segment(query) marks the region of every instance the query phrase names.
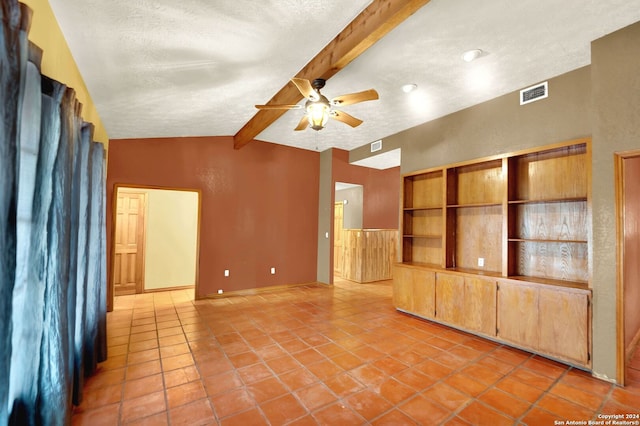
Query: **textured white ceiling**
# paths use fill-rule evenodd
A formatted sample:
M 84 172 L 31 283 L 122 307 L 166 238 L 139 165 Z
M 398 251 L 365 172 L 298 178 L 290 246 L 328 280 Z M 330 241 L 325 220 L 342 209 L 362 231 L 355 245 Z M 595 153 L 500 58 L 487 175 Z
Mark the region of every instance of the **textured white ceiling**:
M 370 2 L 363 0 L 216 0 L 49 0 L 111 139 L 176 136 L 233 135 L 255 114 L 254 104 L 264 104 Z M 320 151 L 332 147 L 350 150 L 425 122 L 589 64 L 590 41 L 640 20 L 640 0 L 433 0 L 326 83 L 323 93 L 328 97 L 373 88 L 380 93 L 380 100 L 344 107 L 345 111 L 365 121 L 360 127 L 354 129 L 333 120 L 321 131 L 293 132 L 303 112 L 292 109 L 256 138 L 266 141 Z M 484 49 L 485 55 L 470 64 L 461 60 L 462 51 L 475 48 Z M 406 83 L 416 83 L 419 89 L 407 95 L 399 89 Z

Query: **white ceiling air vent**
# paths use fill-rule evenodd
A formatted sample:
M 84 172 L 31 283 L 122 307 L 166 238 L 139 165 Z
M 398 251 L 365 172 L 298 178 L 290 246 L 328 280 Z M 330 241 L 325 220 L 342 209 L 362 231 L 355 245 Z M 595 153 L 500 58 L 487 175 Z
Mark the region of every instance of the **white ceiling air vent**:
M 371 152 L 375 152 L 381 150 L 382 148 L 382 140 L 377 140 L 379 141 L 372 142 L 370 146 L 371 146 Z
M 531 86 L 520 91 L 520 105 L 522 105 L 543 99 L 548 97 L 548 82 L 545 82 Z

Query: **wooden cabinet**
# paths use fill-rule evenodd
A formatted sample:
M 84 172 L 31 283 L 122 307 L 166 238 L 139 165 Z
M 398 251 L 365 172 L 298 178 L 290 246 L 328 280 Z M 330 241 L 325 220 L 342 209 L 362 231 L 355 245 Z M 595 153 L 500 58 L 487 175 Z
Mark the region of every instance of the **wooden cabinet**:
M 504 341 L 578 365 L 586 366 L 590 363 L 589 346 L 589 321 L 590 291 L 581 289 L 566 289 L 555 286 L 548 286 L 536 284 L 531 285 L 508 282 L 500 282 L 498 294 L 498 337 Z
M 589 292 L 577 290 L 573 291 L 548 288 L 541 288 L 539 294 L 539 344 L 538 348 L 540 352 L 547 353 L 580 365 L 587 365 L 590 361 L 589 347 L 590 341 L 589 336 L 590 318 L 589 314 L 590 296 Z
M 591 153 L 588 138 L 415 172 L 403 176 L 402 209 L 402 266 L 434 273 L 435 320 L 583 366 L 589 365 L 590 339 L 589 277 L 590 211 L 589 189 Z M 401 282 L 410 278 L 406 271 L 393 276 L 396 287 L 402 287 Z M 416 313 L 407 301 L 403 310 Z
M 441 321 L 455 325 L 462 325 L 464 317 L 464 277 L 462 276 L 443 273 L 436 273 L 436 318 Z
M 496 280 L 437 272 L 436 277 L 436 319 L 443 322 L 457 327 L 466 329 L 490 336 L 496 336 Z
M 488 279 L 477 277 L 465 276 L 465 312 L 463 325 L 467 329 L 489 336 L 495 336 L 497 323 L 496 318 L 496 302 L 497 304 L 496 293 L 497 285 L 495 279 Z
M 435 314 L 435 272 L 417 268 L 398 265 L 394 267 L 394 277 L 393 300 L 396 308 L 425 318 L 434 318 Z
M 539 338 L 539 292 L 537 287 L 524 284 L 516 284 L 508 282 L 501 282 L 499 286 L 497 307 L 498 325 L 498 336 L 503 340 L 521 346 L 533 349 L 538 348 Z

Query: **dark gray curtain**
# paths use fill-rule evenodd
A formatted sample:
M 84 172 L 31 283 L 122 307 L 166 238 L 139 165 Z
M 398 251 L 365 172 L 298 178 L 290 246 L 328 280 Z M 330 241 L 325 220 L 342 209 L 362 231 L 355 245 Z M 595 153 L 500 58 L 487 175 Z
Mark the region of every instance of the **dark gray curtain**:
M 84 336 L 85 340 L 84 349 L 85 358 L 84 365 L 86 375 L 90 375 L 96 370 L 98 362 L 102 362 L 107 359 L 106 344 L 106 285 L 97 285 L 93 283 L 106 283 L 106 224 L 105 220 L 106 204 L 106 168 L 104 156 L 104 145 L 96 142 L 91 142 L 89 155 L 90 179 L 90 190 L 89 194 L 90 213 L 88 231 L 88 237 L 87 258 L 93 260 L 98 259 L 87 263 L 87 281 L 85 329 Z
M 31 12 L 15 0 L 2 0 L 0 48 L 0 224 L 0 424 L 33 425 L 65 425 L 71 422 L 72 405 L 81 403 L 84 378 L 94 373 L 98 362 L 106 360 L 106 285 L 105 176 L 104 146 L 92 141 L 93 126 L 82 121 L 81 107 L 72 89 L 41 75 L 39 66 L 42 52 L 26 41 Z
M 41 319 L 43 302 L 42 287 L 30 279 L 29 272 L 35 260 L 32 256 L 31 243 L 34 236 L 41 233 L 34 222 L 34 199 L 36 184 L 36 173 L 40 143 L 41 95 L 40 59 L 41 51 L 34 46 L 30 46 L 19 120 L 17 154 L 17 190 L 16 257 L 15 282 L 13 292 L 12 321 L 12 348 L 39 348 L 43 324 Z M 13 350 L 11 357 L 11 365 L 9 389 L 9 400 L 14 402 L 12 417 L 22 419 L 24 413 L 33 412 L 37 393 L 37 379 L 40 351 L 36 350 L 25 351 Z
M 11 324 L 13 288 L 15 281 L 16 249 L 17 181 L 16 175 L 17 167 L 17 143 L 22 91 L 26 74 L 27 52 L 27 39 L 28 19 L 23 19 L 20 4 L 2 1 L 0 9 L 0 22 L 2 26 L 0 34 L 0 93 L 3 97 L 0 101 L 0 379 L 0 424 L 6 424 L 8 420 L 8 401 L 11 355 Z

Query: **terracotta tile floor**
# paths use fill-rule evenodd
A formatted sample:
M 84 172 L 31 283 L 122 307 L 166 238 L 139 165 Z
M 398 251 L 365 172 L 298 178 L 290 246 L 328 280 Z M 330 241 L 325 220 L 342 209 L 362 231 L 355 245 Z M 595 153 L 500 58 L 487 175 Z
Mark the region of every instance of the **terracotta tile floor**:
M 555 420 L 596 420 L 599 413 L 612 414 L 640 413 L 640 350 L 629 365 L 629 384 L 624 389 L 596 379 L 583 371 L 394 311 L 391 301 L 391 283 L 358 284 L 337 280 L 333 287 L 311 286 L 259 295 L 193 302 L 192 291 L 176 291 L 115 298 L 115 311 L 108 314 L 109 359 L 101 365 L 97 374 L 87 380 L 83 404 L 74 410 L 73 425 L 103 425 L 144 424 L 151 425 L 401 425 L 553 425 Z

